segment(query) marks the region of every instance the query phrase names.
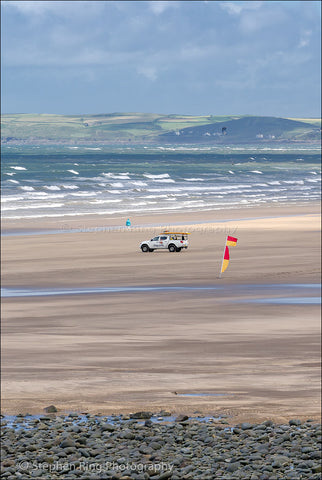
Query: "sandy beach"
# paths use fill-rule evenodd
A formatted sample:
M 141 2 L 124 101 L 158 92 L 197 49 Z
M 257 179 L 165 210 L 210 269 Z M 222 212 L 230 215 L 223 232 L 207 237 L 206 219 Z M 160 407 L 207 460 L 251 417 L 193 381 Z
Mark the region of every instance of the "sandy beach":
M 125 218 L 92 217 L 2 222 L 3 233 L 19 232 L 19 236 L 2 236 L 2 286 L 9 288 L 75 288 L 155 286 L 194 288 L 177 290 L 167 288 L 156 291 L 131 291 L 2 298 L 2 413 L 37 413 L 52 403 L 61 411 L 115 413 L 167 409 L 179 413 L 229 414 L 234 421 L 250 419 L 257 421 L 269 418 L 282 422 L 292 418 L 320 418 L 320 305 L 308 302 L 267 303 L 265 299 L 311 297 L 311 290 L 304 285 L 320 284 L 320 207 L 316 203 L 303 206 L 288 206 L 165 215 L 131 217 L 132 228 L 125 229 Z M 189 250 L 177 253 L 165 251 L 143 254 L 139 248 L 140 242 L 153 236 L 166 227 L 191 232 Z M 232 248 L 230 265 L 222 278 L 218 278 L 227 233 L 238 237 L 238 245 Z M 36 230 L 62 230 L 55 234 L 36 234 Z M 194 397 L 184 394 L 208 394 Z

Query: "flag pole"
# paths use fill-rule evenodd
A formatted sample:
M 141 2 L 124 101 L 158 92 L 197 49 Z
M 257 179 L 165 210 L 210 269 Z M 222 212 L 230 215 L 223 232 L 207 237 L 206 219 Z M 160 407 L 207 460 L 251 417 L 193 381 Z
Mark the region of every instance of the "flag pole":
M 223 252 L 222 261 L 220 271 L 218 278 L 220 279 L 222 274 L 222 270 L 224 259 L 226 249 L 227 241 L 227 237 L 226 240 Z

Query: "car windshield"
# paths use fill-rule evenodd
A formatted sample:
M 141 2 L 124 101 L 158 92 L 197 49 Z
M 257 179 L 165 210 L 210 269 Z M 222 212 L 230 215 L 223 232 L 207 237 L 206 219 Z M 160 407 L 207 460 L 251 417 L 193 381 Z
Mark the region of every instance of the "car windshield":
M 159 240 L 159 236 L 155 237 L 151 240 L 154 241 L 158 241 Z

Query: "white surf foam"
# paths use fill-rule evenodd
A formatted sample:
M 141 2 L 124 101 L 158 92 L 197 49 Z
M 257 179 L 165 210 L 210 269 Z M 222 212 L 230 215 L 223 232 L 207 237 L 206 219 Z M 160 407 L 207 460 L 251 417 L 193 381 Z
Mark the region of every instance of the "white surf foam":
M 1 203 L 5 203 L 10 202 L 22 200 L 25 198 L 21 196 L 6 196 L 8 197 L 3 196 L 1 199 Z
M 79 187 L 75 185 L 62 185 L 63 188 L 70 190 L 79 189 Z
M 120 188 L 124 187 L 124 184 L 120 182 L 114 182 L 116 183 L 112 183 L 109 185 L 116 188 Z
M 167 173 L 163 174 L 156 175 L 150 174 L 143 174 L 144 177 L 154 180 L 155 179 L 161 179 L 170 178 L 170 175 Z
M 200 182 L 198 181 L 202 182 L 205 180 L 201 178 L 184 178 L 183 180 L 190 182 Z
M 61 190 L 60 187 L 54 185 L 50 186 L 44 185 L 46 186 L 42 187 L 48 190 L 55 191 Z
M 131 184 L 135 186 L 147 186 L 148 184 L 144 182 L 140 181 L 132 181 Z
M 154 179 L 152 180 L 156 183 L 175 183 L 175 180 L 174 180 L 170 178 L 161 178 L 163 179 L 159 178 L 161 179 Z

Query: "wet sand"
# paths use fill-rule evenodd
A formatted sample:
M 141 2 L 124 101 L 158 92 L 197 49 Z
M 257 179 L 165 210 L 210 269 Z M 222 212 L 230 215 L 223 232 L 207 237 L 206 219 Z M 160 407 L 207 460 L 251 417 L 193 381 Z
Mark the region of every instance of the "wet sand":
M 2 225 L 4 230 L 62 229 L 63 233 L 52 235 L 21 235 L 2 238 L 2 287 L 45 287 L 52 288 L 142 286 L 220 286 L 219 290 L 101 293 L 24 298 L 3 298 L 2 304 L 2 409 L 4 413 L 39 413 L 46 405 L 55 404 L 60 411 L 87 411 L 93 413 L 124 413 L 142 410 L 158 411 L 164 408 L 179 413 L 229 414 L 234 420 L 271 418 L 282 422 L 295 416 L 303 419 L 320 417 L 320 305 L 284 305 L 247 303 L 241 300 L 286 295 L 271 284 L 301 284 L 320 283 L 320 218 L 318 205 L 300 206 L 237 210 L 131 218 L 133 229 L 124 229 L 125 219 L 77 218 L 57 222 L 53 219 L 40 222 L 7 222 Z M 145 254 L 140 252 L 139 243 L 160 231 L 148 224 L 170 227 L 182 223 L 179 230 L 191 231 L 189 250 L 178 253 L 163 251 Z M 230 248 L 231 262 L 222 279 L 218 278 L 226 234 L 234 234 L 238 239 L 238 246 Z M 306 297 L 311 295 L 305 287 L 291 290 L 292 296 Z M 217 393 L 221 396 L 180 396 L 185 393 Z M 115 230 L 87 231 L 87 228 L 118 226 Z M 80 228 L 81 232 L 65 233 L 72 228 Z M 269 285 L 259 290 L 251 285 Z

